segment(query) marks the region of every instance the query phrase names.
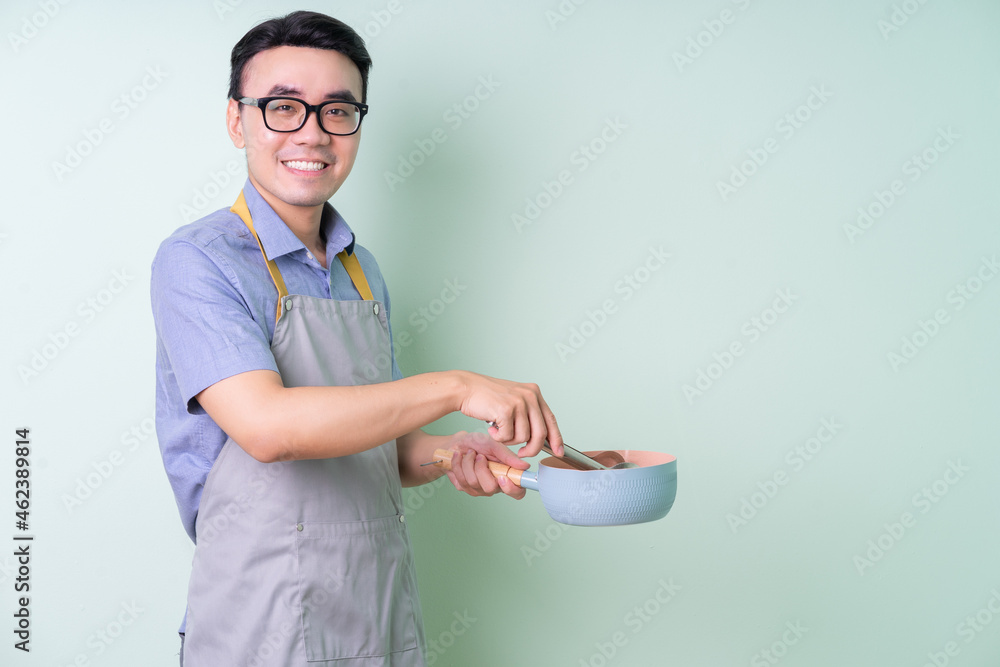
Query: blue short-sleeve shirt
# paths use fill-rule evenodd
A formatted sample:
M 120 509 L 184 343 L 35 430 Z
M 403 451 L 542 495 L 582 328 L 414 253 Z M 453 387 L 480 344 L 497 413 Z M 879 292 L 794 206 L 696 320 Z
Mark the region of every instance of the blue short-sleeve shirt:
M 157 339 L 156 370 L 156 429 L 163 460 L 187 534 L 195 541 L 195 522 L 205 479 L 228 438 L 193 398 L 208 386 L 236 374 L 256 370 L 279 370 L 270 349 L 274 328 L 278 296 L 257 243 L 242 220 L 227 207 L 180 228 L 162 243 L 152 263 L 151 300 Z M 355 242 L 353 231 L 329 203 L 324 206 L 321 227 L 327 239 L 327 268 L 322 266 L 247 180 L 242 190 L 256 230 L 269 258 L 276 261 L 289 293 L 344 300 L 362 298 L 336 255 L 343 250 L 356 254 L 375 298 L 385 304 L 388 316 L 391 312 L 388 291 L 373 255 Z M 392 379 L 402 378 L 393 354 Z

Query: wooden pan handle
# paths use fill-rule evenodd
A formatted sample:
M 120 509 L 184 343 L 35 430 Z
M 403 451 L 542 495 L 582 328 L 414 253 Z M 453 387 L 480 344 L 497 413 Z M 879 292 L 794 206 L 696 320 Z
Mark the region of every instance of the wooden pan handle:
M 488 466 L 493 475 L 498 478 L 505 476 L 516 485 L 520 486 L 521 479 L 523 471 L 495 461 L 489 461 Z M 438 449 L 434 453 L 434 458 L 442 460 L 433 464 L 447 470 L 451 470 L 451 463 L 454 452 L 452 450 Z

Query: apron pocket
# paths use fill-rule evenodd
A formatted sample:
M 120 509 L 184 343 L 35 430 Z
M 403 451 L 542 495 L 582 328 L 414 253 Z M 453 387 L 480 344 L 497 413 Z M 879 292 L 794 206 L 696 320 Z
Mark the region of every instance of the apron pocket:
M 307 522 L 296 525 L 296 553 L 298 570 L 299 600 L 307 661 L 317 661 L 386 655 L 393 652 L 415 649 L 418 645 L 413 599 L 417 590 L 413 579 L 410 548 L 404 525 L 396 515 L 375 520 L 339 523 Z

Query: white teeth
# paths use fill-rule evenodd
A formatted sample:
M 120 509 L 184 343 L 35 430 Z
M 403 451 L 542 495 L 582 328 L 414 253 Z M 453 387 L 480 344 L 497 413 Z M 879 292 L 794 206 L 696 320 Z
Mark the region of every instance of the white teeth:
M 325 164 L 321 162 L 293 161 L 286 161 L 282 163 L 293 169 L 308 171 L 318 171 L 324 168 Z

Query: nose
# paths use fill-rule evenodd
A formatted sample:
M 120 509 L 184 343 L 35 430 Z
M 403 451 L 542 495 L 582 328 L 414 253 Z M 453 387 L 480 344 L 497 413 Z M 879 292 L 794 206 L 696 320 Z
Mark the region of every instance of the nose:
M 293 134 L 293 140 L 297 143 L 303 144 L 320 145 L 329 144 L 332 136 L 325 132 L 320 125 L 320 120 L 317 112 L 310 111 L 304 125 Z

